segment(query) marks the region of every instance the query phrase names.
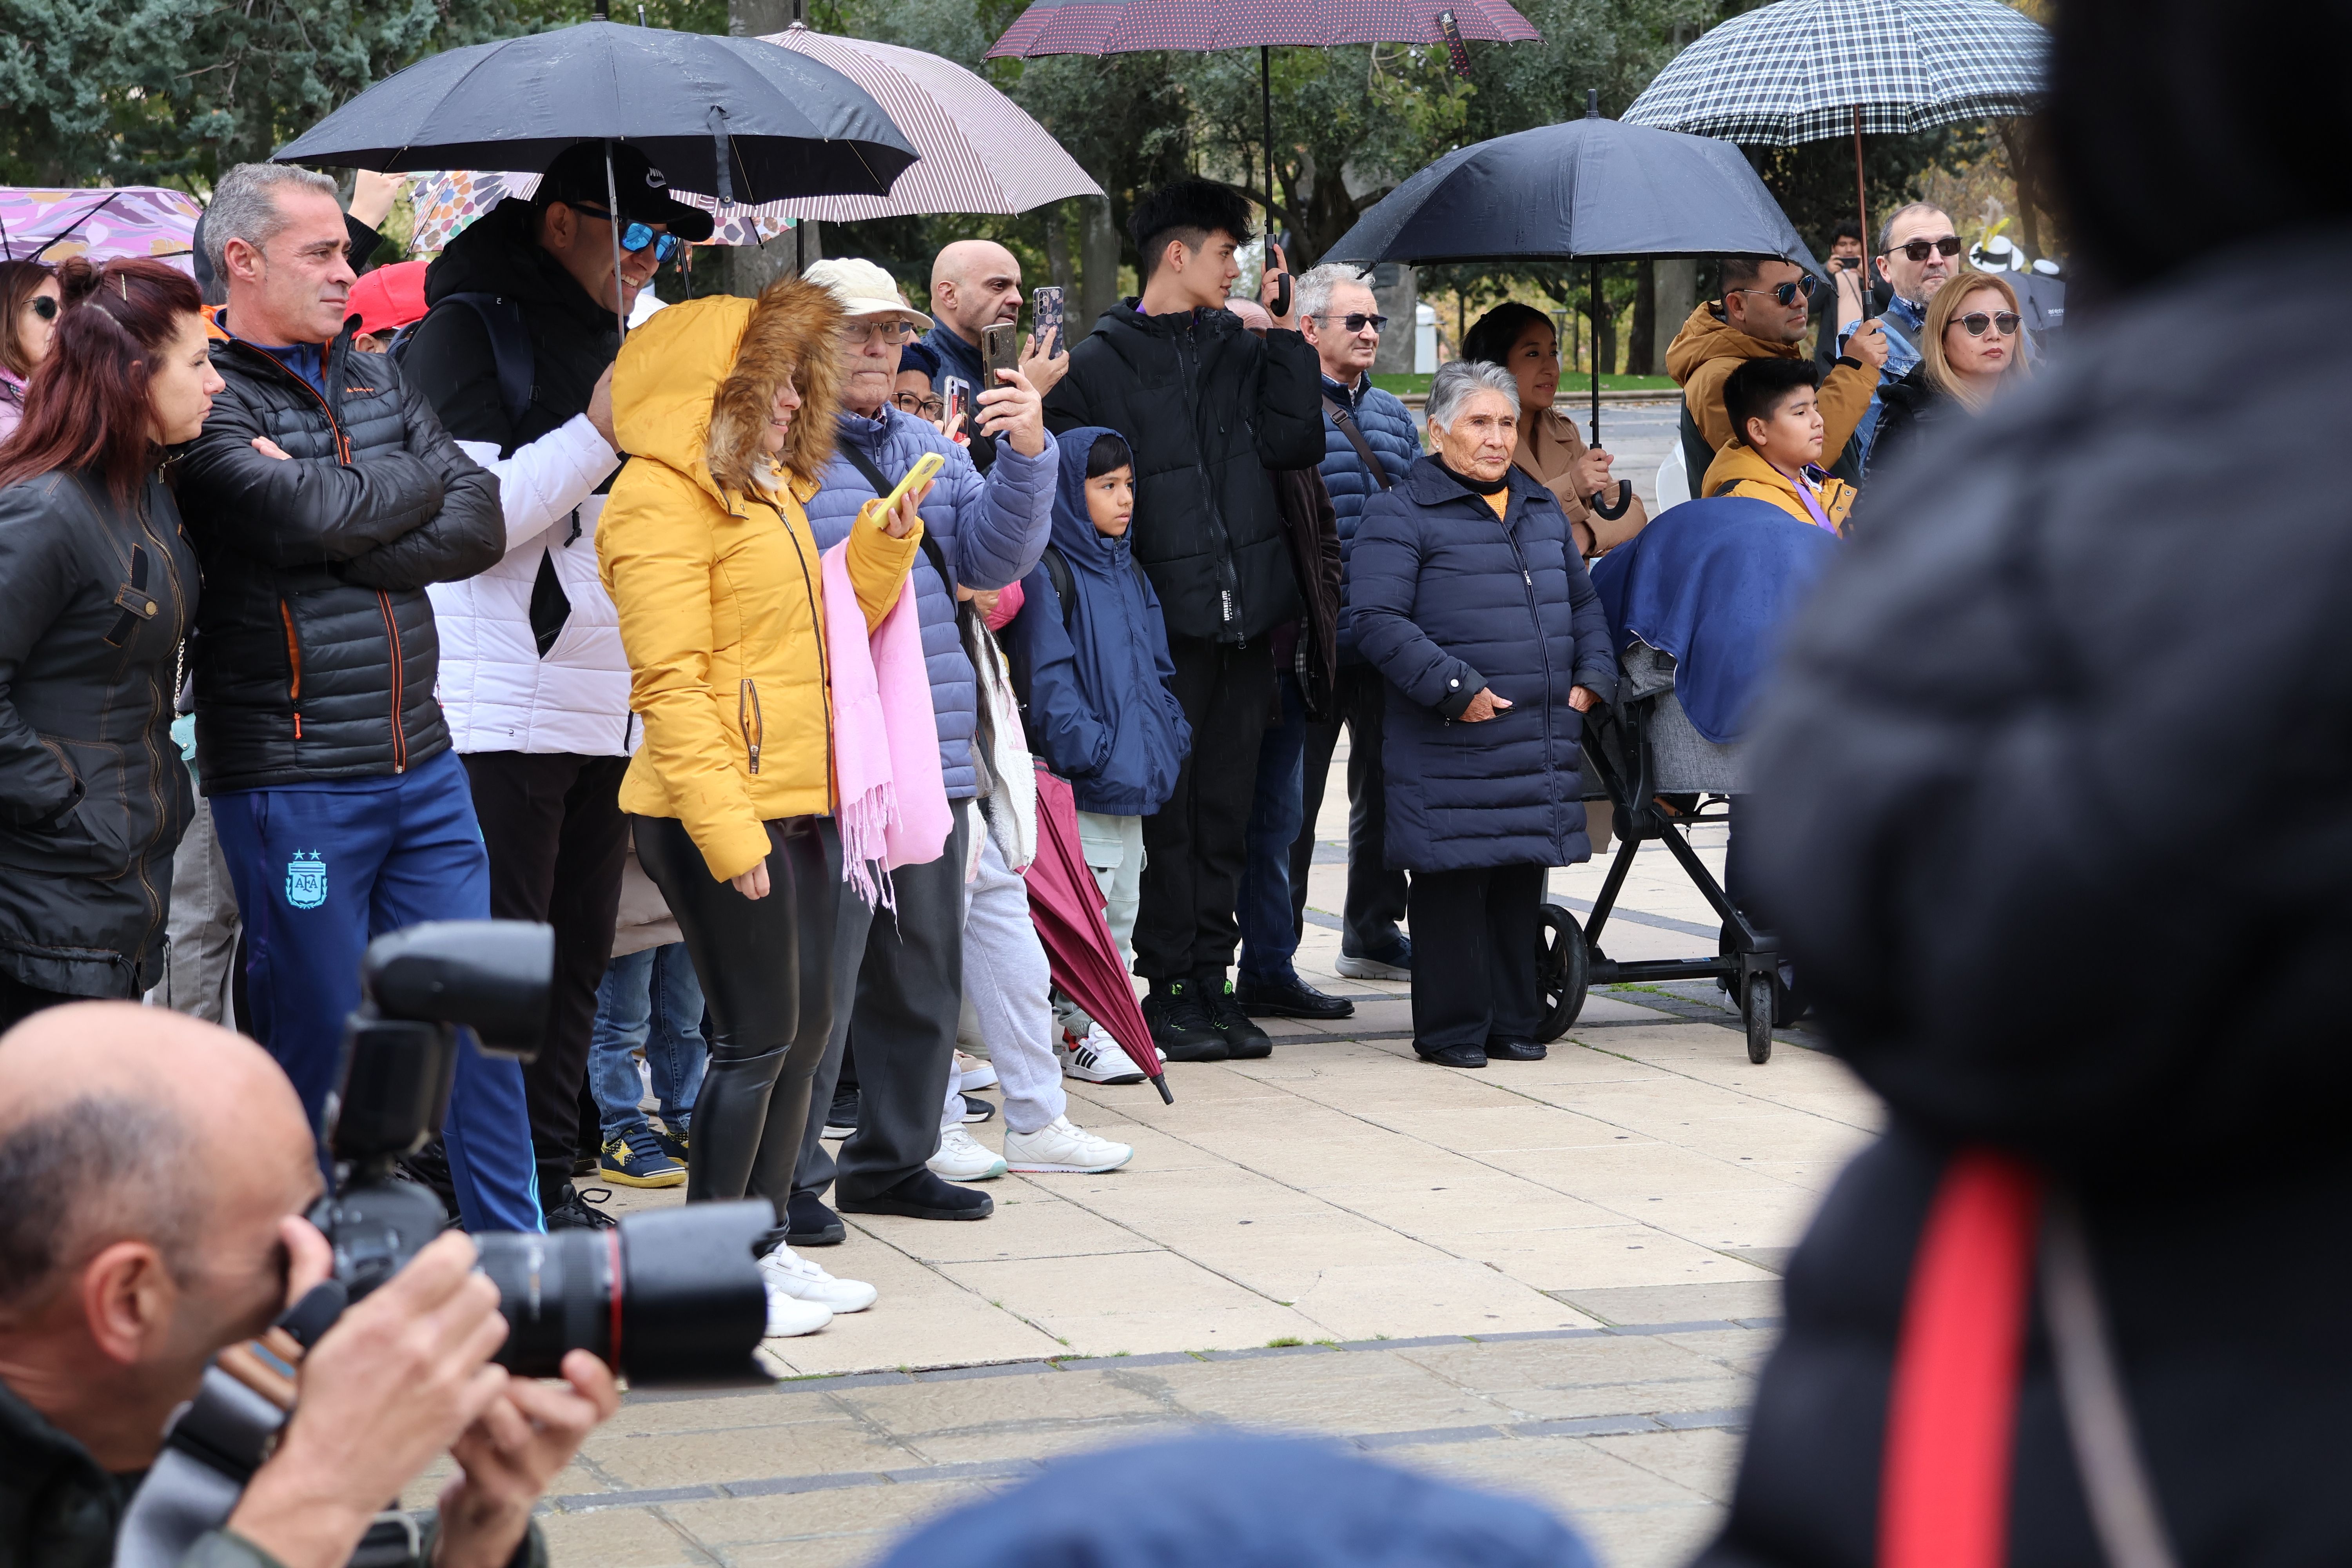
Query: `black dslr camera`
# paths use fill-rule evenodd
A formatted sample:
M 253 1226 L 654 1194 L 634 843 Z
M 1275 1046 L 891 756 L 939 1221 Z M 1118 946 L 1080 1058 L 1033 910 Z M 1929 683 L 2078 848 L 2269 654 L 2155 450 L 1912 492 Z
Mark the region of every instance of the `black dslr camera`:
M 483 1052 L 529 1059 L 537 1053 L 547 1008 L 553 956 L 553 931 L 542 923 L 493 921 L 428 922 L 376 939 L 362 959 L 362 1005 L 348 1017 L 341 1083 L 326 1113 L 339 1181 L 310 1215 L 333 1247 L 336 1277 L 354 1301 L 384 1282 L 446 1226 L 449 1217 L 434 1191 L 394 1175 L 395 1165 L 443 1124 L 457 1059 L 457 1026 L 472 1027 Z M 480 1268 L 499 1287 L 509 1333 L 496 1359 L 519 1375 L 552 1377 L 568 1350 L 586 1349 L 628 1377 L 633 1386 L 768 1383 L 752 1354 L 766 1329 L 766 1298 L 755 1255 L 777 1224 L 772 1205 L 755 1200 L 690 1205 L 624 1218 L 615 1230 L 477 1234 Z

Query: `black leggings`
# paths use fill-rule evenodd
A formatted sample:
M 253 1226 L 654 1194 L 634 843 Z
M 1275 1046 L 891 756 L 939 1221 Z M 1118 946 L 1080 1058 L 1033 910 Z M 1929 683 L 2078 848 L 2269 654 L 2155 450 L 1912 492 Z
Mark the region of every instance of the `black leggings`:
M 709 1067 L 691 1119 L 687 1198 L 690 1202 L 762 1196 L 784 1215 L 809 1105 L 811 1082 L 824 1055 L 835 1005 L 829 974 L 842 882 L 838 831 L 830 817 L 804 816 L 768 822 L 770 895 L 753 901 L 711 876 L 702 855 L 677 818 L 633 817 L 637 856 L 677 918 L 706 999 L 711 1025 Z

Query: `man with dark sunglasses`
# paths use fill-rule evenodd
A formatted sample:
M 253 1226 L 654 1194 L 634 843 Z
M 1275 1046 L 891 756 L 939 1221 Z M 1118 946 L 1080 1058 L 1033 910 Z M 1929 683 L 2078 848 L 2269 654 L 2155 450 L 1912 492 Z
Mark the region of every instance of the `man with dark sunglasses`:
M 1720 263 L 1721 297 L 1698 303 L 1667 351 L 1667 370 L 1685 389 L 1685 408 L 1681 423 L 1685 461 L 1694 487 L 1734 434 L 1722 393 L 1726 382 L 1738 365 L 1760 357 L 1803 359 L 1813 290 L 1828 288 L 1792 260 L 1727 257 Z M 1850 335 L 1841 356 L 1820 384 L 1817 401 L 1824 424 L 1824 454 L 1842 453 L 1870 405 L 1888 348 L 1875 321 L 1864 321 Z
M 609 960 L 627 837 L 617 796 L 630 746 L 629 675 L 614 609 L 598 576 L 594 528 L 617 463 L 609 384 L 620 341 L 616 321 L 682 244 L 711 234 L 711 216 L 671 198 L 663 174 L 635 147 L 614 145 L 609 185 L 603 142 L 582 142 L 557 158 L 529 201 L 509 198 L 457 237 L 426 273 L 427 316 L 404 349 L 402 365 L 468 456 L 499 475 L 505 523 L 503 558 L 479 576 L 431 588 L 441 640 L 441 695 L 455 749 L 463 759 L 488 854 L 493 915 L 553 923 L 557 964 L 543 1047 L 523 1072 L 540 1189 L 551 1227 L 614 1223 L 578 1197 L 572 1180 L 581 1163 L 595 1170 L 602 1119 L 583 1094 L 598 992 Z M 640 1121 L 601 1151 L 607 1179 L 650 1186 L 682 1177 L 681 1164 Z
M 1937 290 L 1961 268 L 1964 246 L 1948 214 L 1928 203 L 1914 203 L 1897 209 L 1882 226 L 1872 269 L 1890 296 L 1876 319 L 1885 336 L 1885 353 L 1879 384 L 1881 389 L 1901 380 L 1918 363 L 1922 354 L 1918 343 L 1928 304 Z M 1865 468 L 1884 405 L 1875 393 L 1855 436 L 1859 455 Z

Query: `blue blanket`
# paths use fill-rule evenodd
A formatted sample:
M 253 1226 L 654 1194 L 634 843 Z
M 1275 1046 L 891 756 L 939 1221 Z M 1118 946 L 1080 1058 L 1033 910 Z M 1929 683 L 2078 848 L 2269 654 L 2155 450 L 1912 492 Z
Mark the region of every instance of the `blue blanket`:
M 1670 508 L 1591 570 L 1620 656 L 1637 639 L 1675 658 L 1677 697 L 1696 731 L 1711 742 L 1727 743 L 1738 739 L 1751 698 L 1778 651 L 1783 628 L 1832 558 L 1838 542 L 1822 528 L 1801 523 L 1765 500 L 1726 498 L 1696 500 Z

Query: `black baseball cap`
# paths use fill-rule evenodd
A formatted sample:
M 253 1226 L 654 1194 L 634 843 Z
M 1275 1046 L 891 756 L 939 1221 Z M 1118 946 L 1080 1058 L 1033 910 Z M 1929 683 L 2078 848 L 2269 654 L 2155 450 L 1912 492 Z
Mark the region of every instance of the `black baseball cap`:
M 715 226 L 710 212 L 681 202 L 670 195 L 665 175 L 638 149 L 625 142 L 612 144 L 612 188 L 617 195 L 622 217 L 667 226 L 668 232 L 690 243 L 709 239 Z M 569 205 L 583 203 L 601 210 L 608 205 L 604 142 L 578 142 L 557 157 L 543 174 L 531 200 L 539 209 L 560 200 Z

